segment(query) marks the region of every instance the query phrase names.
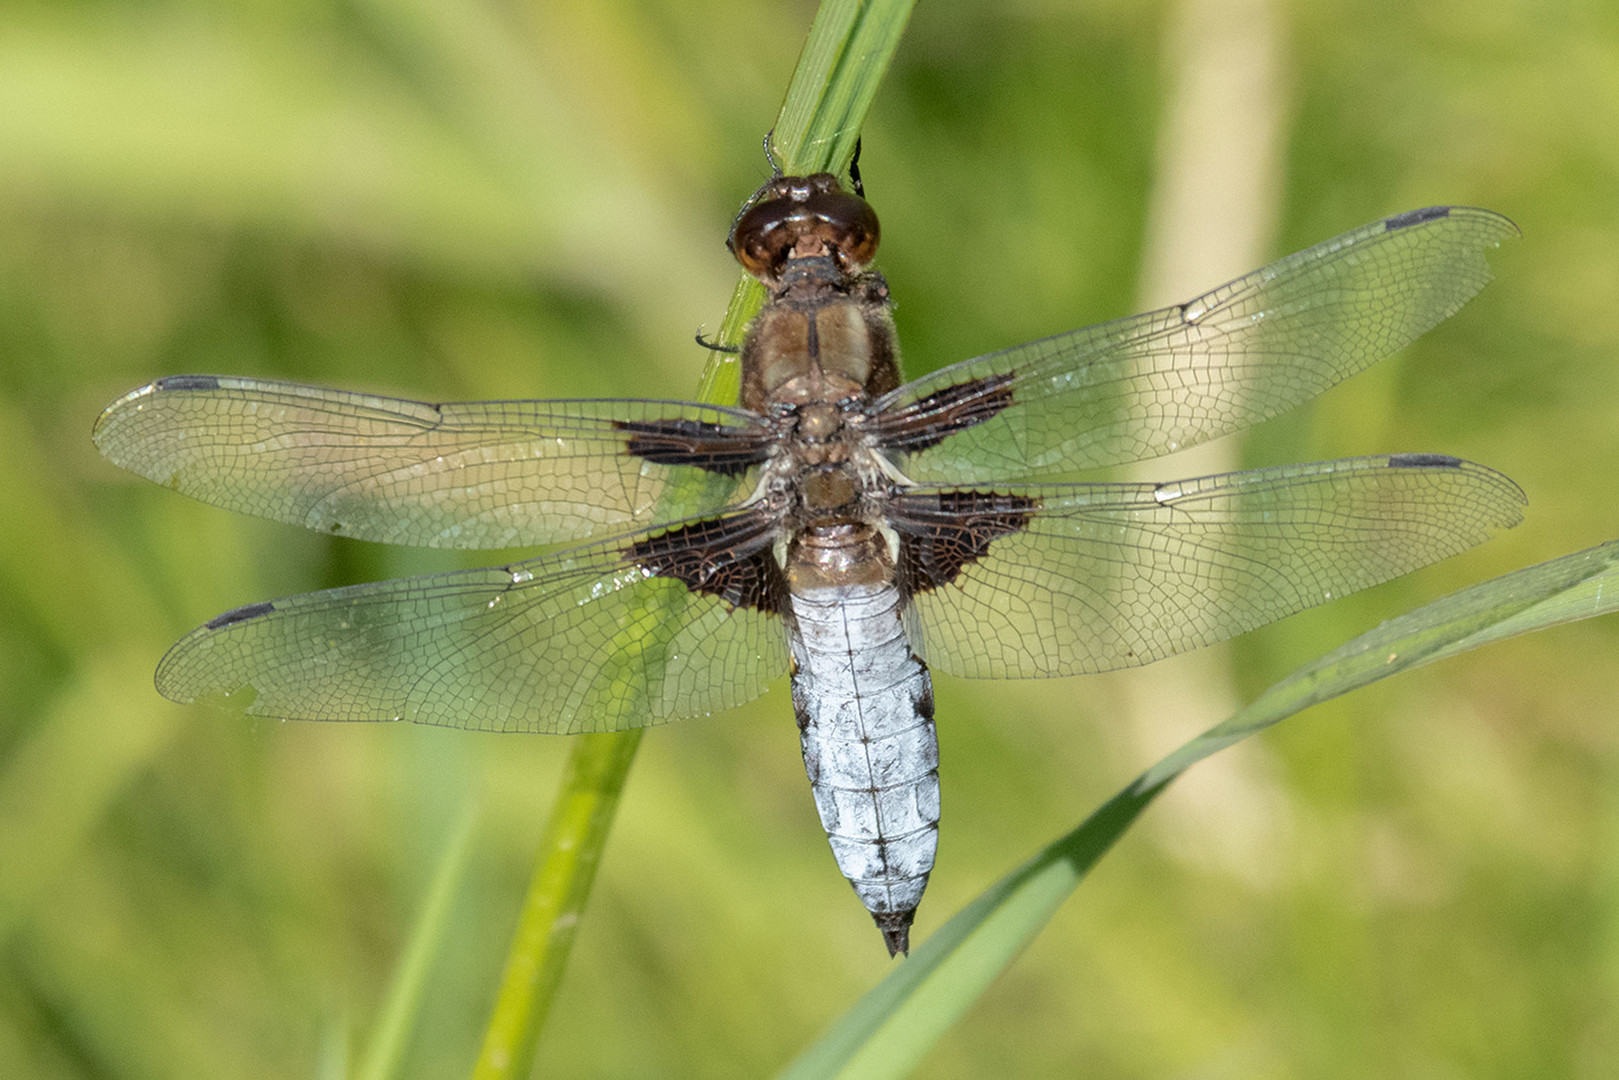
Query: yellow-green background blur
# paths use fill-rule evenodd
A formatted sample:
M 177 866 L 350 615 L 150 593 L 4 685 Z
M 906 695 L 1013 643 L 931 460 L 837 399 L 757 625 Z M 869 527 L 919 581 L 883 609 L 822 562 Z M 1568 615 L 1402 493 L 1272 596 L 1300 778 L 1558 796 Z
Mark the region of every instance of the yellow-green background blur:
M 427 729 L 233 721 L 168 705 L 151 689 L 151 668 L 172 639 L 227 607 L 308 589 L 478 562 L 356 545 L 210 509 L 124 474 L 97 458 L 88 431 L 103 404 L 160 374 L 212 372 L 281 377 L 427 399 L 691 395 L 706 356 L 691 335 L 718 322 L 736 275 L 721 241 L 736 206 L 768 173 L 760 151 L 813 10 L 807 1 L 16 0 L 0 16 L 0 1075 L 11 1077 L 311 1077 L 363 1041 L 450 825 L 470 798 L 486 810 L 405 1074 L 455 1077 L 470 1066 L 566 742 Z M 865 169 L 910 372 L 1139 309 L 1151 249 L 1163 275 L 1237 205 L 1251 251 L 1213 251 L 1200 288 L 1384 214 L 1449 201 L 1510 214 L 1525 236 L 1492 256 L 1497 282 L 1418 345 L 1227 450 L 1249 466 L 1392 450 L 1455 453 L 1508 472 L 1531 497 L 1525 524 L 1469 555 L 1270 628 L 1195 660 L 1099 678 L 1016 684 L 938 680 L 945 814 L 939 865 L 917 923 L 917 939 L 1150 762 L 1293 668 L 1385 618 L 1469 583 L 1619 536 L 1619 7 L 1609 2 L 923 2 L 865 129 Z M 1619 1068 L 1619 622 L 1565 627 L 1421 670 L 1308 713 L 1199 769 L 1153 810 L 925 1064 L 937 1077 L 1609 1077 Z M 833 865 L 807 791 L 784 682 L 753 706 L 648 735 L 540 1054 L 546 1076 L 752 1077 L 772 1072 L 891 967 L 875 930 Z M 1173 174 L 1191 178 L 1173 229 L 1157 214 Z

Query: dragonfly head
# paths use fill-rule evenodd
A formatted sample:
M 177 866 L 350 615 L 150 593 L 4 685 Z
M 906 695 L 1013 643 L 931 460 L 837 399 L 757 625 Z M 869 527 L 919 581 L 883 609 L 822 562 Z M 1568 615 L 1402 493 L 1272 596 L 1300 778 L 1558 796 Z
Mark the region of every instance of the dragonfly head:
M 777 281 L 790 258 L 830 256 L 845 275 L 856 275 L 872 260 L 879 242 L 879 225 L 874 211 L 863 199 L 842 189 L 836 177 L 826 172 L 803 177 L 781 176 L 769 182 L 736 220 L 726 244 L 746 271 L 768 285 Z

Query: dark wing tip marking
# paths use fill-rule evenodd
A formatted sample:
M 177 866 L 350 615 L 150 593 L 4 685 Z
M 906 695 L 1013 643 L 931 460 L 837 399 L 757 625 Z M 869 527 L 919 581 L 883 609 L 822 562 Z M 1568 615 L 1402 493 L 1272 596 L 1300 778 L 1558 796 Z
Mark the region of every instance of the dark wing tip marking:
M 1431 206 L 1394 215 L 1385 219 L 1384 223 L 1386 231 L 1395 231 L 1429 221 L 1448 217 L 1453 209 L 1448 206 Z
M 1388 465 L 1393 468 L 1460 468 L 1464 463 L 1462 459 L 1447 455 L 1430 453 L 1403 453 L 1388 456 Z
M 1402 453 L 1387 456 L 1387 467 L 1398 469 L 1435 469 L 1473 472 L 1481 489 L 1491 488 L 1490 500 L 1493 509 L 1499 512 L 1495 524 L 1501 527 L 1511 527 L 1522 520 L 1521 508 L 1528 504 L 1528 497 L 1514 481 L 1496 471 L 1469 461 L 1448 455 L 1431 453 Z
M 175 391 L 211 391 L 219 389 L 220 381 L 218 377 L 201 375 L 181 375 L 167 377 L 156 380 L 152 385 L 155 390 L 160 392 Z
M 233 609 L 215 617 L 204 624 L 205 629 L 215 630 L 264 616 L 276 610 L 273 602 L 258 602 Z

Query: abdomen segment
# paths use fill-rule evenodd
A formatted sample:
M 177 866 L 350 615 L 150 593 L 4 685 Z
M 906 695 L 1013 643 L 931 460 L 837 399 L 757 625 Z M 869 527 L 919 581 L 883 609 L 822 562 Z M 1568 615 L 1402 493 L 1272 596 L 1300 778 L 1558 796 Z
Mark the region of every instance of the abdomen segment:
M 791 640 L 795 665 L 792 686 L 806 768 L 817 807 L 839 866 L 881 929 L 891 954 L 908 951 L 908 931 L 935 859 L 939 813 L 938 757 L 930 679 L 926 666 L 913 653 L 901 627 L 898 590 L 891 584 L 867 584 L 808 590 L 791 598 L 796 624 Z

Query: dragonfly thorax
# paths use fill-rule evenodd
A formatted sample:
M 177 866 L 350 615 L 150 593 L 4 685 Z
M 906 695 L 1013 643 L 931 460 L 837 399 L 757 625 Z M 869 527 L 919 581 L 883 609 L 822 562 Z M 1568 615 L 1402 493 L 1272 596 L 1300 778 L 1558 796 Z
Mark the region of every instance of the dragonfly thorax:
M 854 521 L 874 521 L 880 516 L 894 473 L 865 429 L 867 399 L 863 395 L 834 404 L 823 401 L 785 407 L 776 414 L 781 436 L 760 480 L 764 498 L 779 507 L 788 531 Z

